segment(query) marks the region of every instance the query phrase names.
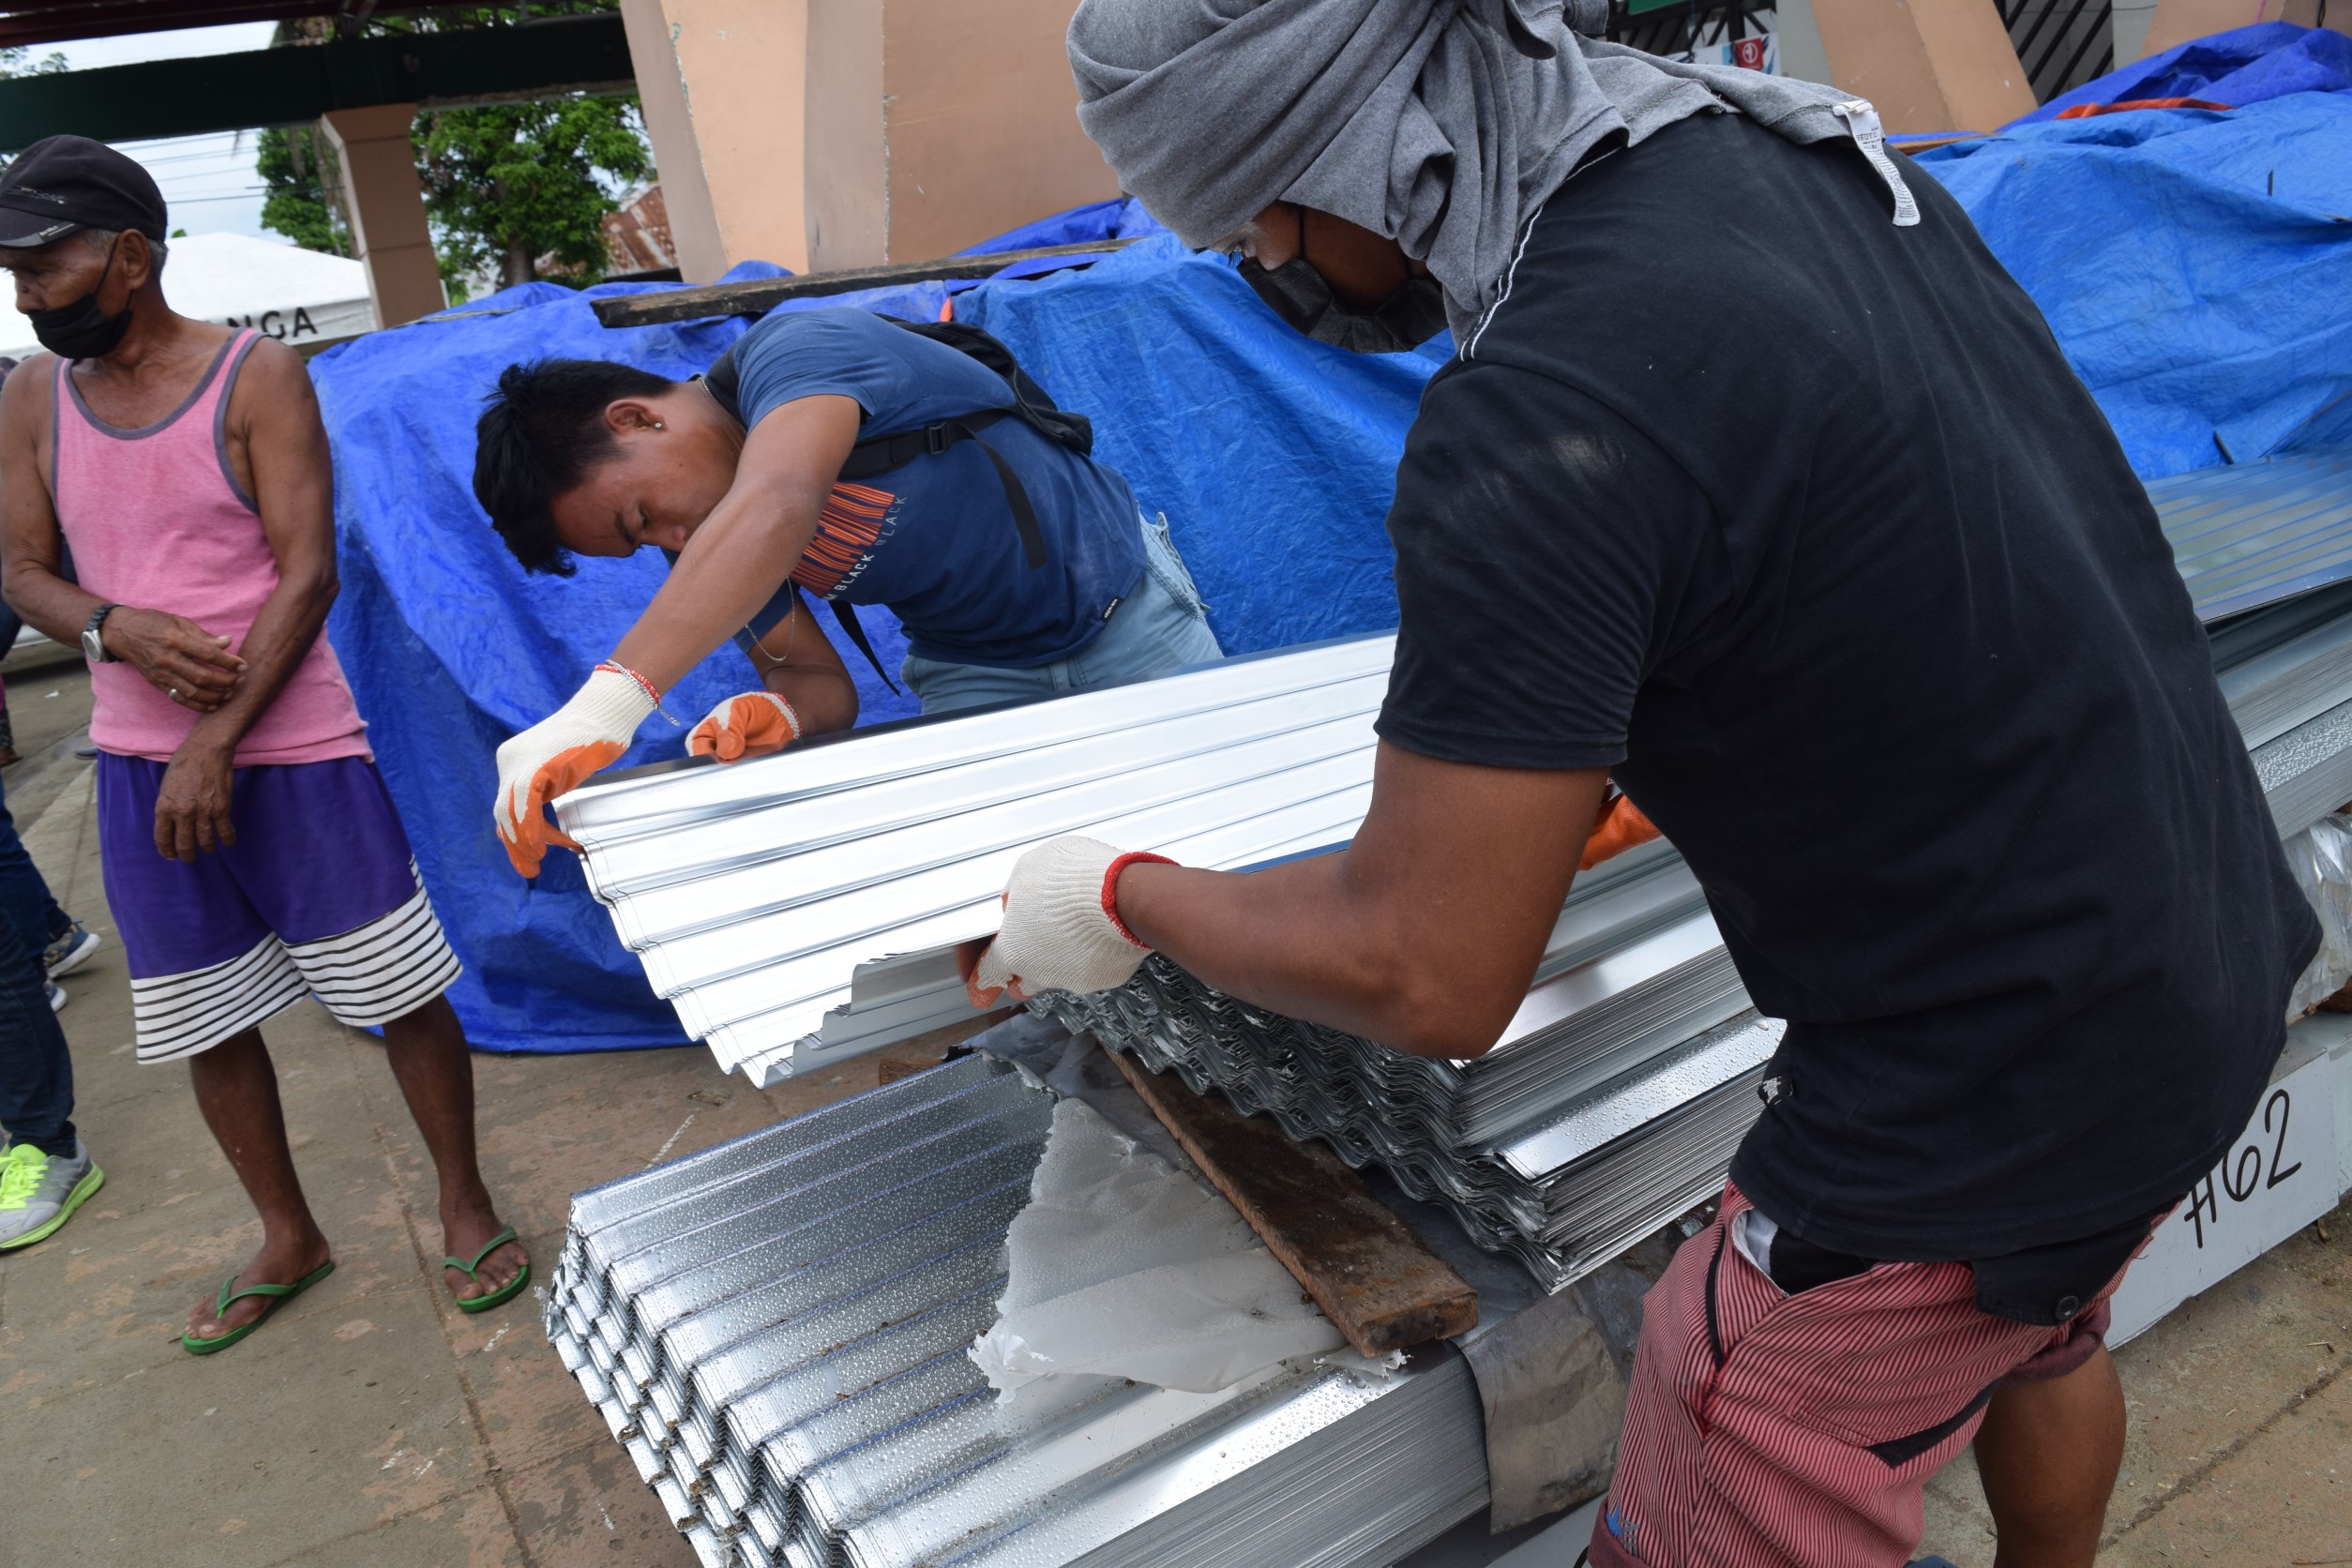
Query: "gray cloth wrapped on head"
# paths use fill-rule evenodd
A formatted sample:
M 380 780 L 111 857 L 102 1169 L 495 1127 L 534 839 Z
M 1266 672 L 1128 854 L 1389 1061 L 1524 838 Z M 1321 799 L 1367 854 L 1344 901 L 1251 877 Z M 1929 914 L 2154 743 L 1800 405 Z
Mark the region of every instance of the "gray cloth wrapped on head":
M 1461 339 L 1500 294 L 1520 231 L 1590 149 L 1616 134 L 1629 145 L 1696 112 L 1737 110 L 1801 143 L 1848 133 L 1839 105 L 1877 124 L 1866 104 L 1833 88 L 1735 68 L 1672 63 L 1598 39 L 1606 0 L 1082 0 L 1067 36 L 1082 125 L 1132 194 L 1190 246 L 1217 245 L 1278 199 L 1329 213 L 1399 241 L 1408 255 L 1425 261 L 1443 290 L 1455 333 Z

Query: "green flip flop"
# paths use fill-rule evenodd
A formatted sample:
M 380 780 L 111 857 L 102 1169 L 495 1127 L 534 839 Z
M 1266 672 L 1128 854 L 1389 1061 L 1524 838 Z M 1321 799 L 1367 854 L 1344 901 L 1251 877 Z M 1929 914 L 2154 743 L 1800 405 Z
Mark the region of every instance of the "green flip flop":
M 532 1273 L 527 1260 L 515 1277 L 505 1286 L 487 1295 L 470 1298 L 452 1296 L 459 1309 L 469 1314 L 490 1310 L 511 1299 L 528 1285 Z M 452 1256 L 445 1258 L 445 1266 L 456 1269 L 478 1280 L 477 1270 L 490 1254 L 501 1246 L 520 1239 L 512 1227 L 507 1227 L 477 1251 L 470 1263 Z
M 183 1347 L 193 1355 L 209 1355 L 234 1345 L 265 1322 L 285 1301 L 300 1293 L 329 1275 L 337 1266 L 332 1259 L 294 1284 L 263 1283 L 236 1290 L 234 1274 L 222 1283 L 216 1307 L 216 1319 L 223 1317 L 235 1301 L 249 1297 L 267 1298 L 269 1303 L 259 1318 L 219 1336 L 203 1339 L 184 1332 L 181 1337 Z

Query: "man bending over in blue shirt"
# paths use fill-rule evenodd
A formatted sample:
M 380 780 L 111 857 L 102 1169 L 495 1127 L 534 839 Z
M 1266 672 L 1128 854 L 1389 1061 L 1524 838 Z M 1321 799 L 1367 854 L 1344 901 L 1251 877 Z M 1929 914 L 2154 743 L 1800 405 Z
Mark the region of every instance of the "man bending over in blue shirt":
M 479 422 L 475 491 L 509 548 L 527 570 L 570 574 L 575 555 L 625 556 L 651 544 L 671 556 L 672 574 L 632 629 L 564 708 L 500 747 L 496 824 L 519 872 L 535 876 L 548 839 L 542 806 L 620 756 L 662 693 L 732 634 L 762 674 L 762 690 L 729 699 L 691 732 L 688 749 L 731 761 L 854 724 L 859 701 L 841 660 L 800 596 L 805 589 L 836 606 L 886 604 L 903 625 L 911 650 L 901 672 L 928 714 L 1145 676 L 1220 657 L 1200 600 L 1162 521 L 1145 521 L 1124 478 L 1090 456 L 1086 421 L 1054 408 L 985 334 L 950 325 L 914 328 L 852 308 L 772 315 L 752 327 L 707 374 L 681 384 L 613 362 L 561 360 L 509 367 Z

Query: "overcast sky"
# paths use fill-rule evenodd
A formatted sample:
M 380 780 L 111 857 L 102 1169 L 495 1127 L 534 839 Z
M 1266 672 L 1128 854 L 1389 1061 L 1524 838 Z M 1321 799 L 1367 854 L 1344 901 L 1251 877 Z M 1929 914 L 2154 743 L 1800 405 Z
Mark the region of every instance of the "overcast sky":
M 259 235 L 263 194 L 255 162 L 254 131 L 116 143 L 122 151 L 141 161 L 157 179 L 169 204 L 171 225 L 193 234 L 220 231 Z M 87 69 L 150 60 L 251 51 L 268 47 L 275 23 L 253 23 L 76 41 L 33 48 L 31 57 L 37 61 L 53 52 L 63 53 L 73 69 Z

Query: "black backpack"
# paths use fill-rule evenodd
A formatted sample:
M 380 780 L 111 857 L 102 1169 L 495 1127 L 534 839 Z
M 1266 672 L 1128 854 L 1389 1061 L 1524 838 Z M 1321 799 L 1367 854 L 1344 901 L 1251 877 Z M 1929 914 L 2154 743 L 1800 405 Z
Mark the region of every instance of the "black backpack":
M 1063 410 L 1022 369 L 1006 345 L 978 326 L 952 322 L 917 323 L 882 315 L 897 327 L 954 347 L 998 374 L 1006 384 L 1008 401 L 908 431 L 865 439 L 855 443 L 838 475 L 845 479 L 872 478 L 969 440 L 980 446 L 997 472 L 1031 570 L 1046 565 L 1047 550 L 1040 525 L 1018 475 L 978 432 L 1005 417 L 1017 417 L 1041 434 L 1079 456 L 1092 455 L 1092 422 L 1084 415 Z M 702 376 L 703 384 L 722 409 L 743 425 L 738 375 L 731 346 Z M 898 690 L 878 659 L 850 604 L 827 601 L 844 631 L 894 692 Z

